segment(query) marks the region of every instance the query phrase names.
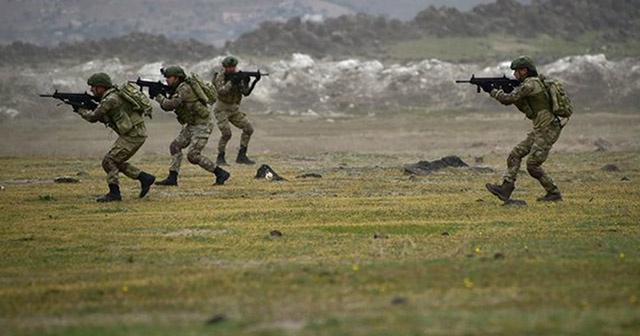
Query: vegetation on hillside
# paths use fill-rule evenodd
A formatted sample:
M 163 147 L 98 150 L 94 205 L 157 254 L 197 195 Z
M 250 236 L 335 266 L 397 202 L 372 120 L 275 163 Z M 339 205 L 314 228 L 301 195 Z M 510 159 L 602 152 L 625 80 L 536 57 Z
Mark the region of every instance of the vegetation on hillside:
M 247 33 L 219 48 L 194 40 L 175 41 L 162 36 L 134 33 L 122 37 L 60 45 L 53 48 L 43 47 L 21 42 L 0 47 L 0 64 L 21 64 L 68 60 L 87 60 L 96 58 L 117 57 L 126 61 L 191 60 L 207 58 L 213 54 L 230 52 L 265 57 L 283 57 L 295 52 L 305 53 L 317 58 L 332 57 L 370 56 L 381 59 L 396 59 L 413 60 L 428 57 L 455 60 L 485 60 L 500 49 L 495 47 L 487 52 L 475 51 L 468 57 L 459 57 L 444 50 L 427 55 L 397 52 L 397 46 L 406 43 L 414 44 L 418 50 L 424 46 L 424 38 L 440 39 L 445 42 L 463 38 L 472 39 L 477 44 L 502 36 L 495 43 L 527 45 L 543 39 L 566 47 L 551 49 L 550 58 L 593 51 L 603 52 L 612 57 L 637 55 L 640 48 L 637 42 L 640 38 L 640 0 L 569 1 L 559 0 L 534 1 L 527 6 L 514 0 L 499 0 L 493 4 L 475 6 L 471 11 L 462 12 L 454 8 L 432 6 L 417 14 L 413 20 L 407 22 L 362 14 L 336 17 L 320 22 L 296 17 L 284 22 L 265 22 L 257 29 Z M 519 51 L 509 49 L 501 51 L 514 52 Z M 548 51 L 542 46 L 541 53 Z

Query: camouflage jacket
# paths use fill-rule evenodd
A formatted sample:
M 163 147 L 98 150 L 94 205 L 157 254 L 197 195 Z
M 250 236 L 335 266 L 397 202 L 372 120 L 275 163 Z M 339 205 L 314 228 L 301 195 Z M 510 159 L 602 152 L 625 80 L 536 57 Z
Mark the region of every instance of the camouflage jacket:
M 119 95 L 114 87 L 107 90 L 102 97 L 98 106 L 93 112 L 85 109 L 80 109 L 78 112 L 84 119 L 90 122 L 100 122 L 104 123 L 115 131 L 119 135 L 125 135 L 136 126 L 145 123 L 141 115 L 133 111 L 133 106 Z
M 223 103 L 228 104 L 240 104 L 243 96 L 250 94 L 250 89 L 249 82 L 242 81 L 239 85 L 234 85 L 229 79 L 225 78 L 225 72 L 224 68 L 220 68 L 214 72 L 212 83 L 215 89 L 217 95 L 217 99 Z
M 173 94 L 166 98 L 159 94 L 155 99 L 160 105 L 163 110 L 168 111 L 174 111 L 180 124 L 195 125 L 199 125 L 208 124 L 210 119 L 210 111 L 208 107 L 200 101 L 197 95 L 191 86 L 185 80 L 179 84 Z
M 510 93 L 498 92 L 494 98 L 504 105 L 509 105 L 513 104 L 531 120 L 532 120 L 534 129 L 546 127 L 552 123 L 555 118 L 551 111 L 551 103 L 543 83 L 542 84 L 543 77 L 528 77 Z

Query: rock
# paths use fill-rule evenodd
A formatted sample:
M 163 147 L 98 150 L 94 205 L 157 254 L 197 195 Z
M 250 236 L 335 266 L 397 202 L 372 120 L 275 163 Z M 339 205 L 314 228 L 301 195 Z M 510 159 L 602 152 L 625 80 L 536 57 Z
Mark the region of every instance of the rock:
M 59 176 L 61 177 L 56 177 L 54 180 L 55 183 L 77 183 L 81 181 L 76 177 L 70 176 Z
M 427 161 L 419 161 L 418 163 L 407 166 L 404 169 L 405 173 L 416 175 L 427 175 L 433 171 L 448 167 L 468 167 L 468 165 L 457 156 L 448 156 L 431 162 Z

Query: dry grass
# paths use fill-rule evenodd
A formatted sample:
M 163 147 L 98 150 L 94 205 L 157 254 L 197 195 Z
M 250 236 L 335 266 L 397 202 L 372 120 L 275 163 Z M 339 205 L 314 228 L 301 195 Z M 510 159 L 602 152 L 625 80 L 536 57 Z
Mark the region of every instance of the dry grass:
M 41 125 L 22 156 L 15 153 L 0 158 L 0 251 L 0 322 L 2 335 L 184 335 L 217 334 L 288 335 L 547 334 L 604 334 L 635 335 L 640 329 L 638 298 L 640 191 L 640 159 L 634 115 L 586 116 L 561 140 L 546 167 L 563 189 L 565 201 L 546 205 L 533 201 L 542 188 L 523 175 L 514 196 L 530 203 L 525 207 L 504 207 L 483 189 L 484 182 L 499 180 L 506 150 L 526 132 L 515 126 L 525 122 L 509 117 L 478 121 L 488 115 L 434 113 L 427 115 L 401 115 L 394 119 L 300 120 L 258 117 L 253 158 L 269 164 L 289 181 L 275 182 L 253 179 L 257 168 L 231 164 L 232 179 L 223 187 L 212 187 L 213 177 L 192 166 L 185 165 L 178 188 L 154 187 L 147 198 L 137 200 L 138 182 L 122 178 L 123 202 L 96 204 L 93 198 L 107 191 L 98 159 L 109 141 L 90 142 L 92 147 L 72 145 L 101 138 L 103 133 L 87 133 L 58 125 L 48 134 Z M 476 155 L 497 173 L 480 173 L 465 169 L 446 169 L 421 178 L 403 174 L 402 165 L 422 159 L 430 160 L 455 153 L 473 165 Z M 172 134 L 158 136 L 156 132 L 174 128 L 172 123 L 149 124 L 152 135 L 147 152 L 134 161 L 151 172 L 164 175 L 168 158 L 155 152 L 156 145 L 162 152 Z M 606 135 L 614 151 L 594 152 L 591 131 Z M 80 171 L 88 173 L 78 184 L 53 184 L 55 176 L 73 175 Z M 3 128 L 3 153 L 7 153 L 6 139 L 13 142 L 21 127 Z M 295 177 L 309 172 L 320 173 L 321 179 Z M 619 171 L 601 170 L 608 162 L 618 165 Z M 225 316 L 222 322 L 205 323 L 215 315 Z M 270 235 L 271 229 L 283 232 L 281 237 Z M 490 133 L 494 125 L 502 132 Z

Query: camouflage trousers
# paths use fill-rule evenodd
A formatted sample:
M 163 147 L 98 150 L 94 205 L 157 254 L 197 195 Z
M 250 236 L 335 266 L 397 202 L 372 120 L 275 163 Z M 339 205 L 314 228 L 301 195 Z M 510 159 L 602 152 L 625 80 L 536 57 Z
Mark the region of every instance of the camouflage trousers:
M 208 171 L 213 173 L 217 165 L 201 153 L 202 152 L 208 141 L 213 128 L 212 122 L 208 122 L 207 124 L 199 125 L 183 125 L 183 126 L 180 132 L 170 145 L 171 161 L 169 170 L 179 173 L 183 157 L 183 149 L 188 147 L 187 152 L 187 158 L 190 163 L 198 165 Z
M 544 189 L 548 192 L 558 192 L 558 188 L 550 177 L 545 172 L 541 166 L 546 160 L 553 145 L 559 138 L 561 131 L 560 122 L 556 120 L 548 126 L 535 129 L 527 135 L 525 139 L 513 148 L 507 160 L 507 171 L 504 177 L 505 181 L 515 182 L 520 168 L 522 159 L 528 155 L 526 163 L 528 173 L 533 177 L 538 180 Z
M 218 143 L 218 152 L 225 152 L 227 144 L 232 136 L 230 125 L 231 124 L 243 131 L 240 141 L 240 146 L 248 147 L 249 142 L 254 130 L 245 113 L 239 110 L 239 104 L 227 104 L 217 101 L 214 112 L 218 127 L 222 133 Z
M 120 135 L 103 159 L 102 166 L 107 175 L 106 179 L 108 184 L 118 184 L 118 173 L 121 172 L 126 176 L 133 179 L 137 178 L 142 170 L 127 162 L 140 148 L 145 142 L 147 137 L 145 125 L 142 123 L 137 125 L 125 135 Z

